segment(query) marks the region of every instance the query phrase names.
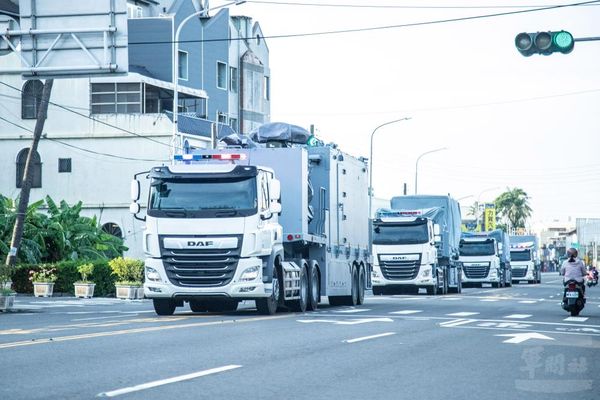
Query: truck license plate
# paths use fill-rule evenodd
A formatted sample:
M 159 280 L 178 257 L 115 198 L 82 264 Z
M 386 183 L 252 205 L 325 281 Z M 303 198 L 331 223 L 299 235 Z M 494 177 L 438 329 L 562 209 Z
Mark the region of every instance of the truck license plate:
M 577 298 L 579 297 L 579 293 L 575 291 L 569 291 L 566 293 L 566 297 L 569 298 Z

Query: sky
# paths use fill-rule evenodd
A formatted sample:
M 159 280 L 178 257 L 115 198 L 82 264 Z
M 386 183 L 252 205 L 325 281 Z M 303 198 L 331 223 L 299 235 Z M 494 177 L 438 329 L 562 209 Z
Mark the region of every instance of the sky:
M 440 148 L 448 149 L 422 156 L 418 170 L 418 194 L 450 194 L 467 207 L 475 201 L 490 202 L 507 188 L 520 187 L 528 193 L 533 211 L 532 225 L 574 221 L 578 217 L 600 217 L 600 42 L 577 42 L 572 53 L 524 57 L 513 47 L 516 33 L 565 29 L 577 37 L 600 36 L 600 6 L 584 6 L 429 25 L 338 34 L 281 38 L 271 36 L 406 24 L 523 10 L 520 6 L 544 6 L 574 3 L 569 1 L 533 0 L 529 2 L 506 0 L 465 1 L 461 0 L 289 0 L 304 5 L 274 4 L 275 0 L 249 1 L 231 8 L 232 15 L 247 15 L 260 23 L 270 50 L 271 86 L 271 120 L 288 122 L 307 127 L 314 123 L 318 136 L 327 142 L 335 142 L 345 151 L 356 156 L 369 156 L 371 134 L 376 127 L 387 122 L 406 117 L 412 119 L 381 127 L 374 136 L 372 168 L 375 196 L 386 198 L 401 194 L 405 182 L 410 193 L 414 193 L 416 159 L 423 153 Z M 210 7 L 225 3 L 212 0 Z

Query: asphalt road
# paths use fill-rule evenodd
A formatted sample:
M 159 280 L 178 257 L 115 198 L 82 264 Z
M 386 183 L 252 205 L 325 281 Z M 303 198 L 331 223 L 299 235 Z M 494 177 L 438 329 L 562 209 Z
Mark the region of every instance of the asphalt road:
M 561 294 L 560 276 L 545 273 L 542 285 L 520 285 L 504 289 L 466 289 L 462 295 L 438 296 L 369 296 L 364 306 L 353 308 L 322 305 L 318 312 L 301 314 L 283 313 L 270 317 L 256 315 L 251 301 L 229 314 L 193 313 L 186 307 L 171 317 L 156 317 L 149 301 L 121 301 L 113 299 L 33 298 L 20 296 L 16 304 L 18 312 L 0 314 L 0 399 L 89 399 L 97 397 L 113 397 L 121 399 L 540 399 L 600 399 L 596 377 L 600 370 L 600 288 L 588 289 L 588 303 L 579 318 L 571 318 L 559 305 Z

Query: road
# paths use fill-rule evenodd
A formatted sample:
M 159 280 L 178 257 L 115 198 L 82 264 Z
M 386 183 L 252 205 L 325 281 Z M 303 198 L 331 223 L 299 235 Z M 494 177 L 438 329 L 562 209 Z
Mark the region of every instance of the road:
M 504 289 L 466 289 L 462 295 L 438 296 L 369 296 L 362 307 L 330 307 L 325 302 L 316 313 L 283 313 L 270 317 L 256 315 L 251 302 L 228 314 L 194 314 L 186 306 L 171 317 L 155 317 L 150 301 L 119 301 L 115 299 L 32 298 L 19 296 L 17 303 L 18 312 L 0 314 L 0 399 L 88 399 L 98 397 L 113 397 L 121 399 L 328 399 L 597 399 L 596 375 L 600 369 L 600 288 L 588 289 L 588 303 L 579 318 L 571 318 L 559 305 L 561 295 L 560 276 L 545 273 L 542 285 L 519 285 Z

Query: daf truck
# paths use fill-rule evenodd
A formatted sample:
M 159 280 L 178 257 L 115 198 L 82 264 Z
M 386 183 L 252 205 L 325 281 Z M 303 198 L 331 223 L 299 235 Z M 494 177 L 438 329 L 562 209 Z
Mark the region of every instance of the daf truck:
M 481 287 L 483 283 L 490 284 L 493 288 L 511 286 L 512 282 L 510 251 L 508 235 L 503 231 L 498 229 L 493 231 L 485 232 L 463 232 L 461 238 L 459 249 L 460 256 L 459 261 L 462 267 L 462 287 L 475 286 Z
M 143 245 L 146 254 L 144 295 L 152 300 L 157 315 L 170 315 L 187 302 L 193 312 L 212 311 L 234 311 L 241 300 L 254 300 L 259 314 L 273 314 L 280 308 L 302 312 L 317 309 L 322 296 L 327 296 L 331 305 L 354 305 L 363 303 L 365 290 L 370 287 L 371 269 L 368 228 L 368 175 L 366 161 L 344 153 L 335 146 L 313 141 L 313 146 L 306 145 L 311 135 L 295 125 L 276 123 L 261 126 L 250 141 L 245 139 L 234 145 L 212 150 L 198 150 L 193 154 L 175 155 L 175 164 L 154 167 L 149 171 L 137 174 L 132 184 L 132 212 L 145 222 Z M 146 216 L 140 216 L 140 181 L 145 178 L 149 184 Z
M 510 236 L 511 250 L 512 279 L 513 283 L 518 283 L 521 281 L 526 281 L 530 284 L 541 283 L 541 265 L 539 257 L 539 241 L 536 235 L 517 235 Z
M 459 247 L 461 227 L 461 216 L 458 202 L 449 196 L 416 195 L 414 196 L 400 196 L 391 198 L 391 208 L 396 215 L 392 217 L 384 215 L 373 223 L 373 272 L 372 277 L 374 294 L 395 291 L 406 291 L 416 294 L 420 288 L 425 288 L 429 294 L 462 293 L 461 268 L 459 261 Z

